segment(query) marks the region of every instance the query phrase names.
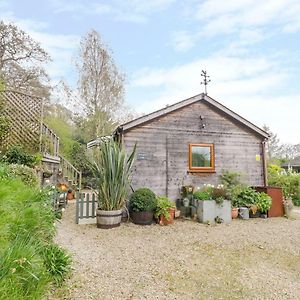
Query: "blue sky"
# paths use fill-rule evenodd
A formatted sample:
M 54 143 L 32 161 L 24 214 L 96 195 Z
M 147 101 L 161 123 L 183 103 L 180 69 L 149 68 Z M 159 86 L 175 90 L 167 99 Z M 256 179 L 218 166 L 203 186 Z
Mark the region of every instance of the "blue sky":
M 293 143 L 300 143 L 300 46 L 300 0 L 206 0 L 202 1 L 190 0 L 161 0 L 143 1 L 131 0 L 91 1 L 75 0 L 71 1 L 63 0 L 34 1 L 0 0 L 0 17 L 5 21 L 13 21 L 41 43 L 54 59 L 47 67 L 54 83 L 64 78 L 71 86 L 76 87 L 77 76 L 74 66 L 74 60 L 81 36 L 91 28 L 96 29 L 113 52 L 116 61 L 121 70 L 126 73 L 126 102 L 138 112 L 150 112 L 202 92 L 200 73 L 202 69 L 207 70 L 212 80 L 208 88 L 209 95 L 259 126 L 266 124 L 279 136 L 282 142 Z

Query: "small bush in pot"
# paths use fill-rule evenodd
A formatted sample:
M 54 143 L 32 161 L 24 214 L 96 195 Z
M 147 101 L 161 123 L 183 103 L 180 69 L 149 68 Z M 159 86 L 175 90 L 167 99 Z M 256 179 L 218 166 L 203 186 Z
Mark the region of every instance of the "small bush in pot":
M 148 225 L 152 223 L 153 218 L 153 214 L 156 207 L 156 197 L 155 193 L 148 188 L 141 188 L 132 193 L 129 203 L 130 209 L 130 215 L 132 219 L 132 221 L 136 224 L 144 225 Z
M 172 224 L 173 222 L 175 211 L 175 206 L 174 204 L 169 198 L 165 197 L 157 197 L 157 203 L 155 211 L 155 217 L 159 220 L 159 224 L 161 225 L 165 225 Z

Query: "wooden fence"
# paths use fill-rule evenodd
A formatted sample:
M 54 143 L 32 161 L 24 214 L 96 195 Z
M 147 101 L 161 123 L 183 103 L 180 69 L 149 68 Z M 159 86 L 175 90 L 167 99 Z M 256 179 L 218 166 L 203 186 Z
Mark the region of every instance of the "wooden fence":
M 28 148 L 36 148 L 38 151 L 41 128 L 42 112 L 42 100 L 41 98 L 19 92 L 6 90 L 7 91 L 0 91 L 0 97 L 1 101 L 4 101 L 4 108 L 2 114 L 8 118 L 10 124 L 10 128 L 8 133 L 5 137 L 2 146 L 7 147 L 14 145 L 22 145 Z
M 77 193 L 76 200 L 76 224 L 78 224 L 85 223 L 83 224 L 92 223 L 96 223 L 96 217 L 97 203 L 96 194 L 91 191 L 92 192 L 81 193 Z

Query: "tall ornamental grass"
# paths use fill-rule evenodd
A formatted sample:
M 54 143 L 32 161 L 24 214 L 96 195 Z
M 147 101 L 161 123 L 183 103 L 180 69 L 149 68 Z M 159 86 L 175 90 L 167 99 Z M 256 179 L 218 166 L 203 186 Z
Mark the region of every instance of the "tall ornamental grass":
M 118 210 L 123 208 L 130 188 L 130 173 L 134 158 L 136 147 L 136 145 L 132 152 L 128 155 L 123 147 L 118 143 L 111 140 L 102 143 L 98 153 L 94 157 L 93 165 L 94 167 L 94 173 L 97 180 L 97 187 L 98 207 L 102 210 Z
M 4 176 L 0 177 L 0 267 L 0 299 L 43 299 L 50 288 L 50 285 L 60 285 L 68 272 L 70 264 L 70 258 L 62 249 L 53 243 L 53 239 L 55 232 L 55 216 L 51 205 L 52 201 L 51 197 L 46 190 L 40 190 L 36 187 L 32 187 L 26 184 L 19 179 Z M 5 167 L 2 166 L 2 174 L 6 172 Z

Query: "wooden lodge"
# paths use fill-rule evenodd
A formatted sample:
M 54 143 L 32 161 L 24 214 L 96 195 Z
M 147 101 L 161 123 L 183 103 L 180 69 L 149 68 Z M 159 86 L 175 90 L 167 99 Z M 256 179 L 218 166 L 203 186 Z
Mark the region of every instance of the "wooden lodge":
M 119 126 L 115 132 L 115 136 L 122 142 L 129 151 L 137 144 L 137 150 L 134 168 L 132 184 L 133 189 L 144 187 L 151 188 L 156 194 L 167 196 L 174 200 L 179 198 L 180 189 L 184 185 L 202 186 L 204 184 L 219 184 L 221 174 L 225 171 L 238 172 L 243 174 L 249 185 L 258 186 L 266 185 L 265 143 L 268 137 L 267 133 L 261 129 L 205 94 L 200 94 L 177 103 Z

